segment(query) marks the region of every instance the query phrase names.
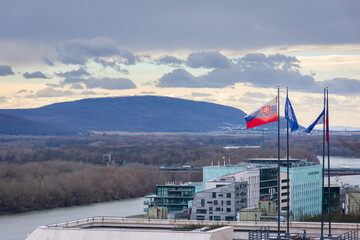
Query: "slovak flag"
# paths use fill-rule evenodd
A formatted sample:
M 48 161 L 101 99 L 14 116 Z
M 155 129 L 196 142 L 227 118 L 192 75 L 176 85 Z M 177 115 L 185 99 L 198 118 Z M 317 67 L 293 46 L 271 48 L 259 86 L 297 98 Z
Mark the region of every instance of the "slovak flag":
M 252 113 L 245 116 L 246 126 L 247 124 L 247 129 L 255 127 L 266 124 L 272 122 L 278 121 L 277 101 L 277 97 L 275 97 L 275 98 L 268 102 Z

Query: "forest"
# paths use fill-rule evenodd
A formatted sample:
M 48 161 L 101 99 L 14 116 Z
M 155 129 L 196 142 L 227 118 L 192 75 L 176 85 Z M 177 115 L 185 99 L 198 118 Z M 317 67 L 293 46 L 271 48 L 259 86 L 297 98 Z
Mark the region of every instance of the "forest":
M 202 172 L 186 173 L 172 173 L 159 171 L 158 166 L 181 166 L 185 165 L 200 166 L 208 166 L 212 162 L 217 163 L 224 156 L 234 164 L 245 162 L 247 158 L 262 157 L 277 157 L 277 137 L 269 134 L 265 135 L 236 136 L 228 135 L 215 136 L 205 135 L 182 135 L 178 134 L 168 135 L 145 134 L 144 135 L 104 136 L 61 137 L 17 136 L 0 136 L 0 214 L 3 214 L 100 202 L 121 199 L 140 197 L 155 191 L 155 185 L 170 182 L 202 181 Z M 290 156 L 298 158 L 305 158 L 309 161 L 318 161 L 316 155 L 322 154 L 322 136 L 299 136 L 293 135 L 290 142 Z M 360 157 L 360 150 L 359 136 L 331 136 L 331 153 L 335 156 Z M 102 159 L 105 153 L 111 153 L 116 164 L 109 167 Z M 261 146 L 256 149 L 250 148 L 224 149 L 228 146 Z M 281 140 L 281 156 L 286 157 L 286 142 Z

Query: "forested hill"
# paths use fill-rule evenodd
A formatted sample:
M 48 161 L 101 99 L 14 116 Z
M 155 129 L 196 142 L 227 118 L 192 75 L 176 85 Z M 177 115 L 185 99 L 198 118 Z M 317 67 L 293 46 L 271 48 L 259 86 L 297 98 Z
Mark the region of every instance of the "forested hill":
M 72 135 L 76 132 L 65 129 L 53 126 L 49 124 L 44 123 L 32 120 L 25 119 L 20 117 L 11 116 L 6 114 L 0 114 L 0 134 L 17 135 Z
M 120 97 L 98 98 L 86 99 L 68 102 L 57 103 L 38 108 L 30 109 L 6 109 L 0 110 L 0 113 L 6 114 L 52 125 L 61 128 L 78 132 L 99 131 L 153 132 L 205 132 L 221 130 L 227 126 L 245 126 L 244 116 L 246 115 L 242 110 L 217 104 L 175 98 L 154 96 L 135 96 L 133 97 Z M 275 124 L 269 124 L 264 127 L 275 127 Z

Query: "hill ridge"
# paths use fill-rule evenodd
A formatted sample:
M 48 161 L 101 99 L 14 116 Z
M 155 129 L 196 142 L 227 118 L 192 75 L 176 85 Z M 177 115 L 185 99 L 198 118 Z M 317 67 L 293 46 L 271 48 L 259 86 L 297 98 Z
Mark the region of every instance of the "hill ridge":
M 227 122 L 234 124 L 243 125 L 245 124 L 244 118 L 245 114 L 242 110 L 231 107 L 213 103 L 161 96 L 146 95 L 148 96 L 115 97 L 91 98 L 51 104 L 37 108 L 19 109 L 1 109 L 0 113 L 3 113 L 14 116 L 50 124 L 58 127 L 81 132 L 94 131 L 117 131 L 140 132 L 205 132 L 217 130 Z

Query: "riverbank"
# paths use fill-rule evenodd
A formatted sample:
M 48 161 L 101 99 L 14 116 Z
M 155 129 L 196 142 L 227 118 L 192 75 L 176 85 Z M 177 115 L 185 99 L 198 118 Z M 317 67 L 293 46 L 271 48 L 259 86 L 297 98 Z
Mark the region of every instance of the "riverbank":
M 79 206 L 60 208 L 22 213 L 13 214 L 4 216 L 0 216 L 0 235 L 2 240 L 24 240 L 26 236 L 35 230 L 38 226 L 51 224 L 90 217 L 97 216 L 110 216 L 123 217 L 133 215 L 138 215 L 143 213 L 143 203 L 146 198 L 135 198 L 137 199 L 132 199 L 117 201 L 113 201 L 102 203 L 97 203 L 83 206 Z
M 58 161 L 53 161 L 49 162 L 35 162 L 23 164 L 16 164 L 0 163 L 0 214 L 6 214 L 73 206 L 84 205 L 92 203 L 103 202 L 114 200 L 129 199 L 143 196 L 149 192 L 153 192 L 156 185 L 166 181 L 166 175 L 155 169 L 136 169 L 127 167 L 115 168 L 108 168 L 100 166 L 81 163 Z

